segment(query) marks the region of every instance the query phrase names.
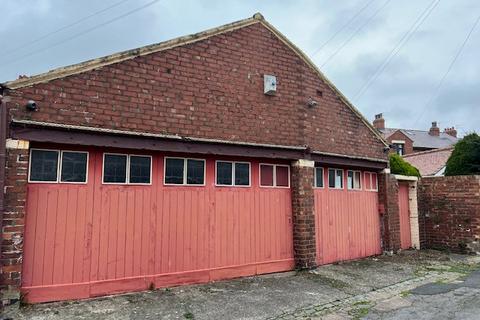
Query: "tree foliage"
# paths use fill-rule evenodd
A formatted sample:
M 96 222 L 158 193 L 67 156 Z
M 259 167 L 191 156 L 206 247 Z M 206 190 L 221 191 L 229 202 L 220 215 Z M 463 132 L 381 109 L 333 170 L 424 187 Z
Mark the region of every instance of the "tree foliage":
M 420 177 L 420 173 L 418 169 L 409 163 L 405 161 L 402 157 L 395 153 L 396 154 L 390 154 L 389 159 L 390 165 L 390 169 L 392 174 L 396 174 L 408 176 L 415 176 Z
M 467 175 L 480 174 L 480 137 L 477 133 L 472 133 L 467 135 L 456 144 L 454 149 L 447 162 L 446 167 L 445 174 L 446 176 L 461 175 Z

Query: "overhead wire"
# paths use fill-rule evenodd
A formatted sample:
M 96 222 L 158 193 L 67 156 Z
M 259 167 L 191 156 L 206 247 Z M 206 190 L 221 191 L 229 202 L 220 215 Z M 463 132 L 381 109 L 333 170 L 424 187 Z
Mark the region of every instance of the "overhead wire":
M 315 56 L 318 53 L 339 34 L 347 27 L 365 10 L 376 0 L 370 0 L 362 7 L 341 27 L 329 38 L 324 42 L 323 42 L 321 46 L 314 51 L 311 55 L 311 57 Z
M 2 61 L 3 64 L 8 64 L 15 63 L 26 58 L 40 53 L 53 48 L 61 45 L 76 38 L 100 28 L 126 17 L 146 8 L 151 6 L 161 0 L 153 0 L 141 6 L 106 21 L 98 24 L 92 27 L 77 33 L 69 37 L 43 48 L 18 57 L 18 59 L 14 59 L 9 61 Z
M 451 71 L 454 65 L 460 56 L 470 38 L 480 21 L 480 15 L 479 15 L 470 29 L 457 51 L 449 65 L 446 71 L 441 78 L 433 93 L 430 96 L 426 103 L 423 107 L 420 116 L 416 120 L 414 124 L 415 126 L 419 120 L 423 117 L 428 108 L 437 96 L 446 79 Z
M 111 5 L 107 7 L 93 13 L 83 17 L 71 23 L 66 25 L 47 33 L 27 42 L 23 43 L 20 45 L 3 52 L 1 57 L 9 55 L 39 42 L 43 40 L 70 28 L 98 15 L 108 11 L 125 3 L 132 0 L 122 0 Z
M 371 76 L 365 83 L 357 92 L 354 96 L 354 100 L 358 100 L 370 87 L 374 82 L 382 73 L 386 68 L 394 57 L 398 54 L 403 47 L 409 40 L 412 36 L 431 14 L 438 5 L 441 0 L 432 0 L 417 18 L 406 33 L 402 37 L 397 43 Z
M 388 5 L 391 1 L 392 0 L 386 0 L 370 17 L 345 40 L 331 55 L 322 62 L 321 67 L 323 67 L 335 57 L 352 39 L 366 26 Z

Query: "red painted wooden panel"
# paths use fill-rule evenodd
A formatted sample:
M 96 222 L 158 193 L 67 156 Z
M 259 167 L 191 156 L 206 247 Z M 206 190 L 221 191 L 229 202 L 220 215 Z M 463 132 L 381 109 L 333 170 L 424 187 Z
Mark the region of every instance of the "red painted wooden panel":
M 412 244 L 411 239 L 410 216 L 409 205 L 409 188 L 408 183 L 399 183 L 398 198 L 399 204 L 400 226 L 400 231 L 401 249 L 407 249 L 411 248 Z
M 258 188 L 258 162 L 252 162 L 252 188 L 214 187 L 214 159 L 207 159 L 207 186 L 163 186 L 163 155 L 154 155 L 152 166 L 152 185 L 144 186 L 106 185 L 101 184 L 102 168 L 102 152 L 90 151 L 88 184 L 28 184 L 24 264 L 23 291 L 28 302 L 38 302 L 90 297 L 120 292 L 148 289 L 152 284 L 157 287 L 201 282 L 247 275 L 289 270 L 293 269 L 293 260 L 290 188 Z
M 378 193 L 373 191 L 357 190 L 347 190 L 346 174 L 345 173 L 344 189 L 329 189 L 327 183 L 325 188 L 315 188 L 315 198 L 316 229 L 317 247 L 317 262 L 320 264 L 326 264 L 341 261 L 354 259 L 374 255 L 381 253 L 380 232 L 380 223 L 378 211 Z M 327 182 L 326 177 L 328 170 L 324 170 L 325 174 L 324 181 Z

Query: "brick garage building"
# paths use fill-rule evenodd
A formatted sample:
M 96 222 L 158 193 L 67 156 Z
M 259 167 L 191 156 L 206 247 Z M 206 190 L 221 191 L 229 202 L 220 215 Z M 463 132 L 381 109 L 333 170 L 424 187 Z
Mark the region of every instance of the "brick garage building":
M 2 110 L 8 123 L 3 207 L 2 250 L 2 290 L 5 299 L 16 299 L 20 290 L 26 302 L 34 302 L 86 298 L 108 294 L 287 270 L 381 253 L 378 187 L 378 175 L 387 166 L 386 143 L 377 132 L 305 55 L 260 15 L 193 35 L 93 60 L 3 84 Z

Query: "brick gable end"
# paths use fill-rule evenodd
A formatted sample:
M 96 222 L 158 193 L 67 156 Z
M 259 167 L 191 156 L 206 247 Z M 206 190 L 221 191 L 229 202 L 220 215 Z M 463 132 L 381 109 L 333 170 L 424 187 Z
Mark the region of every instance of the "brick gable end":
M 251 25 L 210 37 L 200 41 L 134 58 L 81 73 L 11 91 L 12 101 L 8 104 L 11 118 L 115 129 L 237 141 L 297 146 L 309 145 L 312 150 L 346 155 L 385 159 L 383 144 L 361 120 L 304 60 L 260 22 Z M 277 95 L 272 96 L 263 95 L 263 74 L 276 74 L 278 81 Z M 39 111 L 32 113 L 25 111 L 25 102 L 32 99 L 39 104 Z M 306 103 L 310 97 L 318 101 L 318 107 L 309 108 Z

